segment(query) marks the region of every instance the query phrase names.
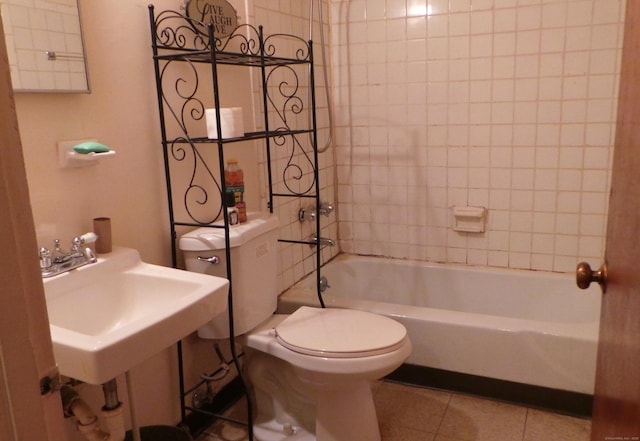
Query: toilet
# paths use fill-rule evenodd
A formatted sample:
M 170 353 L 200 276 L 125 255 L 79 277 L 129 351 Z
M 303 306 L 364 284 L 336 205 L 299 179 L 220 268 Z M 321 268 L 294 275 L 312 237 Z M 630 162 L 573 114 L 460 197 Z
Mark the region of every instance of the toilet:
M 381 441 L 370 383 L 390 373 L 402 364 L 411 353 L 411 344 L 403 325 L 387 317 L 355 310 L 303 306 L 290 315 L 274 314 L 277 304 L 277 252 L 278 218 L 272 215 L 261 213 L 250 213 L 248 222 L 230 228 L 229 237 L 231 260 L 234 321 L 234 333 L 243 344 L 247 374 L 254 391 L 257 411 L 253 422 L 255 439 L 262 441 Z M 186 269 L 226 278 L 225 240 L 223 228 L 199 228 L 180 237 L 179 247 L 184 252 Z M 201 338 L 212 339 L 229 338 L 228 315 L 223 313 L 199 329 L 198 334 Z

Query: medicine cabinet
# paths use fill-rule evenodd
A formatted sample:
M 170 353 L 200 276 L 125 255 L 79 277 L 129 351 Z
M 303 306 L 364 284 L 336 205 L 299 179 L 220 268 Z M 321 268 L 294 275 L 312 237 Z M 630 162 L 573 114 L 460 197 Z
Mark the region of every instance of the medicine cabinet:
M 89 92 L 89 88 L 78 1 L 72 0 L 0 0 L 0 6 L 6 42 L 13 89 L 17 92 L 37 92 L 84 93 Z

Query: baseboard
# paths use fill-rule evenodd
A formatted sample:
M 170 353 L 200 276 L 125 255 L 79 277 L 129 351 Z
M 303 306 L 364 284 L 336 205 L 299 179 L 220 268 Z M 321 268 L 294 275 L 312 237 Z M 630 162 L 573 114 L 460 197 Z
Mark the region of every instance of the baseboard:
M 592 412 L 593 396 L 585 394 L 507 381 L 409 364 L 405 364 L 384 378 L 386 380 L 406 384 L 464 393 L 546 410 L 578 417 L 591 417 Z

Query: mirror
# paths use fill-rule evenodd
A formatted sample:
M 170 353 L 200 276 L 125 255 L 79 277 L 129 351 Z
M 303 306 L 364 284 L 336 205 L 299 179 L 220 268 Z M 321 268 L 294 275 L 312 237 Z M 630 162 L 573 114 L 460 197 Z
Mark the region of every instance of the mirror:
M 89 92 L 79 10 L 77 0 L 0 0 L 0 11 L 2 15 L 13 88 L 17 92 Z

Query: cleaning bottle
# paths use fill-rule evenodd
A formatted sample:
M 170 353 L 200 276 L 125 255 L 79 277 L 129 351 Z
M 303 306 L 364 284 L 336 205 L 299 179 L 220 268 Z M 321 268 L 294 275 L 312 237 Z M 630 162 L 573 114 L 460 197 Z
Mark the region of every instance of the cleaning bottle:
M 227 192 L 225 195 L 226 208 L 227 212 L 228 220 L 229 225 L 231 226 L 239 224 L 239 214 L 237 209 L 235 205 L 235 199 L 233 193 Z
M 235 200 L 235 206 L 238 212 L 239 222 L 243 223 L 247 221 L 246 205 L 244 201 L 244 177 L 243 170 L 239 167 L 237 159 L 233 159 L 229 158 L 227 162 L 224 172 L 226 191 L 229 193 L 233 193 Z

